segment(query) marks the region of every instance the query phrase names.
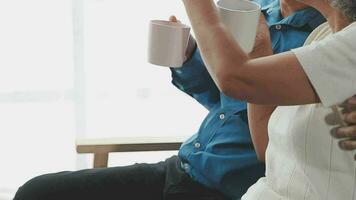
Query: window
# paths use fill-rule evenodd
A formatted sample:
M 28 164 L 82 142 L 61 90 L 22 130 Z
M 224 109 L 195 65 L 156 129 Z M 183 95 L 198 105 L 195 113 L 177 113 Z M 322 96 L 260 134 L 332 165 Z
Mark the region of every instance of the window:
M 124 2 L 112 0 L 88 0 L 85 5 L 85 54 L 87 118 L 88 135 L 105 134 L 109 136 L 115 136 L 119 133 L 129 136 L 140 135 L 158 135 L 177 134 L 183 135 L 192 134 L 198 127 L 202 119 L 203 108 L 198 105 L 195 101 L 179 91 L 170 84 L 171 78 L 169 69 L 148 64 L 146 58 L 149 19 L 167 19 L 170 15 L 175 14 L 185 22 L 188 22 L 181 2 L 159 0 L 153 1 L 128 1 Z
M 184 23 L 189 22 L 180 1 L 157 0 L 153 1 L 81 0 L 13 0 L 0 2 L 0 126 L 0 155 L 2 162 L 0 169 L 0 198 L 10 199 L 19 186 L 32 177 L 46 173 L 91 167 L 86 157 L 75 154 L 74 143 L 76 137 L 160 136 L 167 135 L 191 135 L 196 132 L 207 111 L 192 99 L 172 86 L 169 68 L 150 65 L 146 62 L 147 32 L 149 19 L 164 19 L 175 13 Z M 146 156 L 146 160 L 136 160 L 140 154 L 124 155 L 115 165 L 158 160 L 157 154 Z M 162 159 L 168 154 L 161 154 Z
M 75 169 L 75 154 L 72 148 L 75 137 L 74 111 L 72 100 L 73 78 L 73 49 L 72 2 L 68 0 L 30 0 L 14 0 L 12 1 L 0 1 L 0 98 L 0 155 L 1 159 L 0 174 L 0 199 L 4 196 L 9 197 L 17 187 L 33 176 L 46 172 L 52 172 L 67 169 Z

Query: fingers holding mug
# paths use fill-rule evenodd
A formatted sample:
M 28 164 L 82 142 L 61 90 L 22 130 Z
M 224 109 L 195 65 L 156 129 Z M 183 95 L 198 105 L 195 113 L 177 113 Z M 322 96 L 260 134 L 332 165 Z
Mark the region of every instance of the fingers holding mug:
M 169 21 L 171 22 L 180 23 L 182 22 L 176 18 L 177 17 L 173 15 L 169 17 Z
M 182 66 L 185 60 L 186 55 L 185 54 L 190 35 L 190 27 L 179 22 L 175 16 L 170 16 L 169 21 L 163 20 L 151 20 L 149 26 L 148 52 L 148 62 L 152 64 L 162 66 L 169 67 L 173 67 L 177 68 Z
M 184 62 L 185 62 L 190 59 L 195 51 L 195 50 L 197 46 L 195 38 L 191 35 L 190 34 L 189 38 L 185 54 L 185 57 Z M 173 15 L 169 17 L 169 21 L 172 22 L 181 24 L 181 21 L 176 18 L 177 17 Z

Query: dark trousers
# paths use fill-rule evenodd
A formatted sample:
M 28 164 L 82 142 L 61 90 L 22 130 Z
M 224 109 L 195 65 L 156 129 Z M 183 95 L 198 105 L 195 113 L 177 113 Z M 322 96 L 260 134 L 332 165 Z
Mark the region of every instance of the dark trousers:
M 153 200 L 228 200 L 218 191 L 207 188 L 191 179 L 181 168 L 179 158 L 175 156 L 163 162 L 152 164 L 137 164 L 125 167 L 116 167 L 104 169 L 92 169 L 73 172 L 63 172 L 39 176 L 29 181 L 19 188 L 15 196 L 14 200 L 145 200 L 143 199 Z

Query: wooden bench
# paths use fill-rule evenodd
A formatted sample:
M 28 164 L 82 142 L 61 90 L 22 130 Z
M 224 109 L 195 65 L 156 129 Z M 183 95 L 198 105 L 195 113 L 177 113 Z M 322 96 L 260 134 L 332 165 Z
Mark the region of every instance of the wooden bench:
M 76 139 L 76 151 L 81 154 L 86 153 L 90 153 L 94 154 L 94 158 L 93 165 L 94 168 L 106 168 L 108 165 L 109 154 L 115 152 L 127 152 L 150 151 L 163 151 L 178 150 L 187 137 L 180 136 L 176 137 L 132 137 L 112 138 L 90 139 Z

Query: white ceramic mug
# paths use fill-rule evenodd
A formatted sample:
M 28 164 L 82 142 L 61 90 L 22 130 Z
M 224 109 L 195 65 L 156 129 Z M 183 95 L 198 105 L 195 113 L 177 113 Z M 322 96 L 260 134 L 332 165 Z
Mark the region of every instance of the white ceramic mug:
M 172 22 L 161 20 L 151 20 L 150 23 L 149 34 L 148 57 L 148 62 L 156 65 L 170 67 L 181 67 L 186 59 L 185 56 L 186 51 L 190 34 L 190 27 L 186 25 L 179 23 Z
M 217 3 L 217 7 L 218 7 L 221 19 L 224 24 L 227 28 L 233 35 L 235 39 L 242 49 L 247 53 L 251 52 L 253 49 L 258 26 L 259 18 L 261 11 L 261 6 L 254 2 L 246 0 L 219 0 Z

